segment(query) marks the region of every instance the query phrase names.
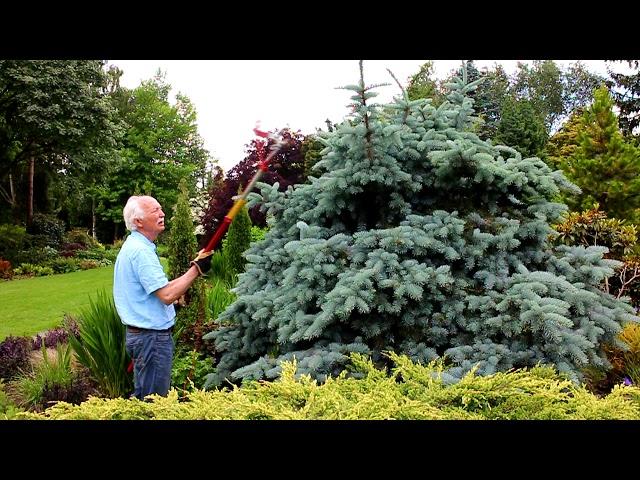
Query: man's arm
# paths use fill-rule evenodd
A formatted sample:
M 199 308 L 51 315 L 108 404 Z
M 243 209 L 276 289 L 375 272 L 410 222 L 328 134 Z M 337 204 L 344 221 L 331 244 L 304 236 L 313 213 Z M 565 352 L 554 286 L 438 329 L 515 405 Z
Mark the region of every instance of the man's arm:
M 196 266 L 192 265 L 186 273 L 179 277 L 171 281 L 163 287 L 155 291 L 154 293 L 164 304 L 169 305 L 182 296 L 186 292 L 193 282 L 198 277 L 199 272 Z

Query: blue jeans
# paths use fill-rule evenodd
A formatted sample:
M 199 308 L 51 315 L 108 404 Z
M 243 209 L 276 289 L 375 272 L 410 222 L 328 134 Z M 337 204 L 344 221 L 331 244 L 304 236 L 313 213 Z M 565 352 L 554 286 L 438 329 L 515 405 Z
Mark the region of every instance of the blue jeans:
M 133 396 L 141 400 L 146 396 L 152 394 L 167 395 L 170 387 L 172 364 L 174 349 L 174 343 L 171 331 L 167 330 L 160 331 L 146 330 L 134 333 L 127 329 L 126 336 L 126 350 L 133 360 L 134 364 L 134 389 Z

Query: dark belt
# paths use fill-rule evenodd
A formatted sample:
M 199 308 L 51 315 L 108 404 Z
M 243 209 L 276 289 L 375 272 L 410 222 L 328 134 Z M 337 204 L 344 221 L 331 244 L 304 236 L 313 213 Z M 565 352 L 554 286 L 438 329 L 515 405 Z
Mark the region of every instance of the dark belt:
M 127 328 L 129 332 L 133 333 L 154 332 L 172 332 L 173 328 L 174 327 L 171 327 L 167 329 L 160 330 L 154 329 L 148 329 L 130 326 L 128 325 L 125 327 Z

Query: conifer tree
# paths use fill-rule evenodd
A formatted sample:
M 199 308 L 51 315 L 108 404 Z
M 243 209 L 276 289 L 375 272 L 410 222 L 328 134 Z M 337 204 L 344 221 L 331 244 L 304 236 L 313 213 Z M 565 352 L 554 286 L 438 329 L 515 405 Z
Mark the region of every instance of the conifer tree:
M 183 178 L 180 182 L 178 188 L 179 193 L 174 213 L 171 219 L 168 243 L 168 250 L 169 278 L 173 279 L 183 275 L 190 267 L 190 262 L 197 254 L 197 244 L 194 232 L 194 228 L 189 201 L 189 193 L 187 181 Z M 180 307 L 176 315 L 176 335 L 179 344 L 190 348 L 201 349 L 202 325 L 206 320 L 205 305 L 205 291 L 203 279 L 196 279 L 179 303 Z
M 579 133 L 582 128 L 582 117 L 585 111 L 581 108 L 577 108 L 569 117 L 559 130 L 549 139 L 545 146 L 546 162 L 551 168 L 556 169 L 556 168 L 563 169 L 567 158 L 572 156 L 578 148 L 579 141 L 578 140 Z
M 186 180 L 182 178 L 178 186 L 179 193 L 173 216 L 171 217 L 168 243 L 168 252 L 169 278 L 176 278 L 184 273 L 190 266 L 190 261 L 196 256 L 197 246 L 189 201 L 189 192 Z
M 249 248 L 251 241 L 251 220 L 247 209 L 244 205 L 238 212 L 233 221 L 229 227 L 227 234 L 223 243 L 223 253 L 226 257 L 228 266 L 237 274 L 244 272 L 246 260 L 243 253 Z
M 640 149 L 624 139 L 618 126 L 617 118 L 613 110 L 613 102 L 607 88 L 603 86 L 595 91 L 593 105 L 584 112 L 580 125 L 580 132 L 578 136 L 579 146 L 561 167 L 570 179 L 581 188 L 582 194 L 578 196 L 568 196 L 566 202 L 574 210 L 590 209 L 596 202 L 609 216 L 634 222 L 640 223 Z
M 633 318 L 631 307 L 598 289 L 598 284 L 613 272 L 614 260 L 603 259 L 603 247 L 551 246 L 548 242 L 551 226 L 567 207 L 549 200 L 563 190 L 576 188 L 558 171 L 552 171 L 539 158 L 523 158 L 515 149 L 482 141 L 467 129 L 473 119 L 472 101 L 465 95 L 477 86 L 457 77 L 448 84 L 448 100 L 437 108 L 423 98 L 411 102 L 405 94 L 384 107 L 371 103 L 374 86 L 365 86 L 361 67 L 360 83 L 343 87 L 353 92 L 352 115 L 333 131 L 322 135 L 327 148 L 320 163 L 326 174 L 280 193 L 276 185 L 260 185 L 261 194 L 251 195 L 266 210 L 270 231 L 247 251 L 247 268 L 234 290 L 239 296 L 218 319 L 227 325 L 204 336 L 214 340 L 219 357 L 216 374 L 209 376 L 207 386 L 246 379 L 275 379 L 281 372 L 280 361 L 296 358 L 299 374 L 308 374 L 321 381 L 346 369 L 351 351 L 370 355 L 374 362 L 386 362 L 385 351 L 396 351 L 422 363 L 444 357 L 447 365 L 444 378 L 454 382 L 477 364 L 480 375 L 548 362 L 577 380 L 584 364 L 608 366 L 600 343 L 613 340 L 623 321 Z
M 607 82 L 612 89 L 614 99 L 619 110 L 619 119 L 620 127 L 625 136 L 629 136 L 638 135 L 637 129 L 640 124 L 640 73 L 638 69 L 640 65 L 640 60 L 627 60 L 628 66 L 635 70 L 627 75 L 615 72 L 611 70 L 610 65 L 607 69 L 612 81 Z M 619 60 L 613 62 L 622 62 Z
M 495 141 L 513 147 L 525 157 L 538 156 L 543 153 L 544 148 L 548 138 L 543 118 L 538 114 L 529 100 L 521 99 L 518 100 L 513 97 L 507 97 L 502 104 L 501 117 L 498 123 L 497 131 Z
M 318 172 L 314 170 L 315 165 L 321 158 L 321 152 L 324 148 L 324 144 L 316 138 L 316 135 L 312 134 L 305 137 L 301 144 L 300 150 L 304 160 L 304 178 L 315 175 L 318 176 Z
M 477 85 L 475 90 L 467 94 L 473 101 L 475 115 L 478 119 L 478 123 L 472 126 L 471 130 L 483 139 L 493 139 L 496 135 L 504 101 L 510 96 L 510 87 L 509 78 L 502 66 L 495 64 L 491 70 L 485 67 L 480 71 L 475 65 L 473 60 L 467 60 L 462 66 L 451 71 L 443 83 L 447 83 L 462 75 L 462 69 L 466 68 L 468 82 L 470 83 L 481 78 L 485 79 Z M 435 101 L 432 103 L 436 107 L 446 99 L 444 94 L 441 94 L 439 102 Z M 409 94 L 410 101 L 416 99 Z M 406 93 L 410 93 L 409 88 Z

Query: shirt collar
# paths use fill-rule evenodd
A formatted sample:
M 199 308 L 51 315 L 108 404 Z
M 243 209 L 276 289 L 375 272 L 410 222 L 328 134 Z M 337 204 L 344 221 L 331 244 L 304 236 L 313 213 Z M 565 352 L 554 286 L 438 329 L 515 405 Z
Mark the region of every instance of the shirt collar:
M 146 244 L 146 245 L 150 247 L 155 251 L 156 249 L 156 243 L 152 242 L 145 236 L 139 232 L 137 231 L 133 231 L 132 233 L 131 231 L 131 236 Z

